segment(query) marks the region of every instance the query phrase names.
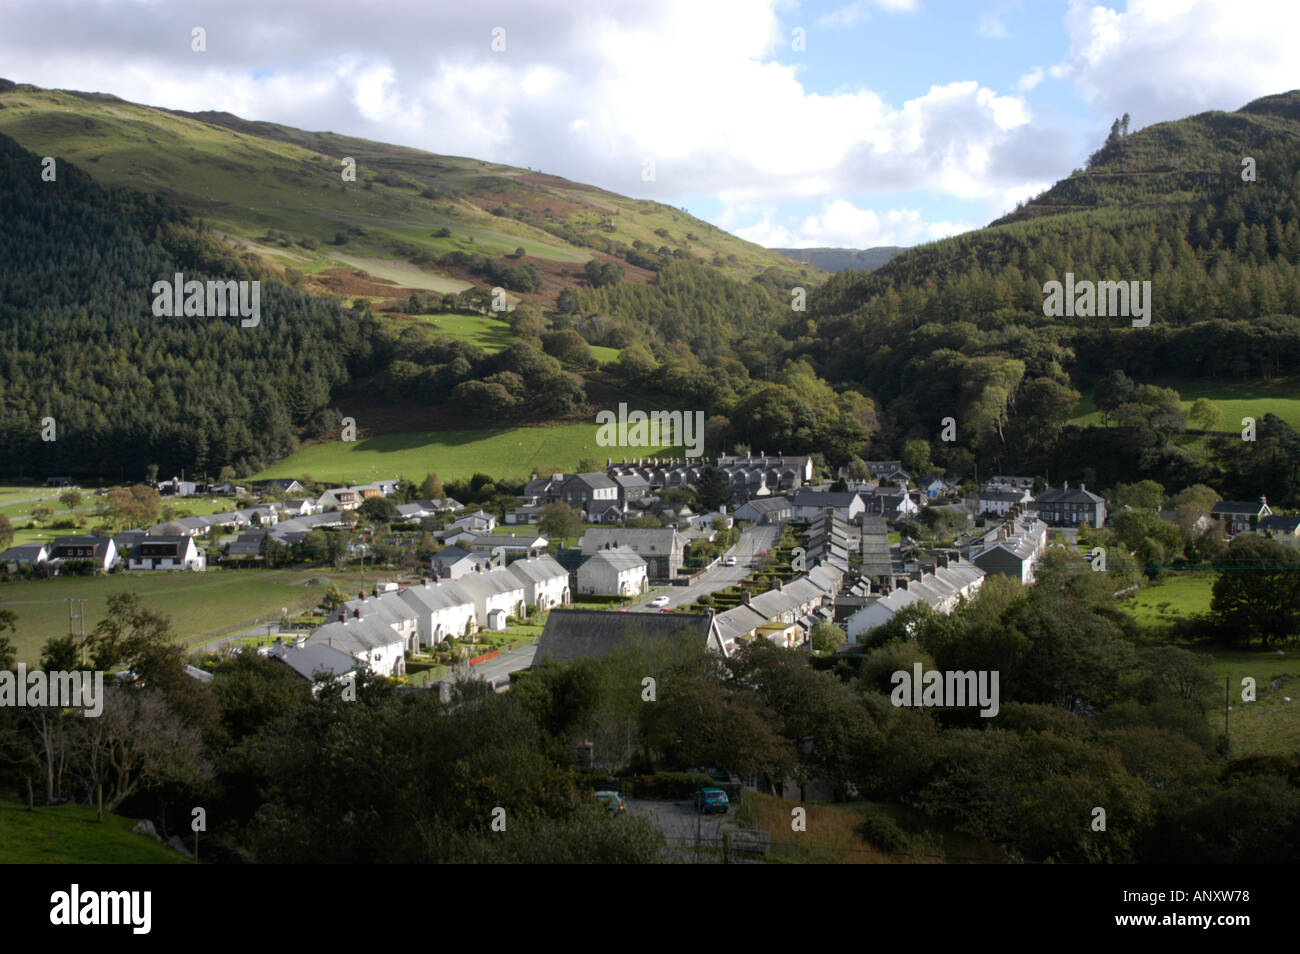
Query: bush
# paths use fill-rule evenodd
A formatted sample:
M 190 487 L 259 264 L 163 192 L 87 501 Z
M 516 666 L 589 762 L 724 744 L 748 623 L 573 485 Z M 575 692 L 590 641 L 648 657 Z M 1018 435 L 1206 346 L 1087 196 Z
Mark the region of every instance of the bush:
M 685 772 L 666 771 L 647 776 L 642 776 L 637 779 L 636 794 L 640 797 L 667 799 L 684 798 L 691 797 L 698 788 L 716 786 L 716 782 L 708 775 Z
M 891 819 L 882 815 L 872 813 L 867 815 L 855 830 L 859 837 L 878 850 L 886 852 L 907 852 L 910 844 L 907 834 Z

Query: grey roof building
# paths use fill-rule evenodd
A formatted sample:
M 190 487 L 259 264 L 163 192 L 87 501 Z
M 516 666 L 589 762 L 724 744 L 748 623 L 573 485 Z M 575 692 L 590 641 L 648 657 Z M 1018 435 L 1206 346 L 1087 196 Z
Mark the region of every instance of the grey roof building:
M 727 655 L 713 616 L 701 614 L 656 614 L 564 609 L 555 609 L 549 615 L 532 664 L 536 666 L 548 661 L 563 663 L 578 659 L 603 658 L 620 646 L 657 641 L 669 641 L 702 651 L 708 649 Z

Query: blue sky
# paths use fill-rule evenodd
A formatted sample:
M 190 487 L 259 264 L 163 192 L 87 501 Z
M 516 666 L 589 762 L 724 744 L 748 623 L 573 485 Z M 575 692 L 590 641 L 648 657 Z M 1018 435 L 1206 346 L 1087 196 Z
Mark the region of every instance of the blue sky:
M 1260 96 L 1300 87 L 1294 38 L 1300 35 L 1300 3 L 1289 0 L 1117 0 L 1101 3 L 1072 0 L 818 0 L 480 0 L 468 5 L 389 0 L 361 6 L 353 0 L 227 0 L 221 4 L 151 1 L 8 0 L 0 53 L 5 78 L 52 87 L 102 91 L 152 105 L 191 110 L 215 109 L 308 129 L 332 131 L 528 167 L 680 207 L 768 247 L 912 245 L 985 224 L 1083 164 L 1104 138 L 1113 117 L 1129 111 L 1137 128 L 1209 109 L 1233 110 Z M 196 54 L 189 41 L 195 25 L 207 31 L 207 50 Z M 804 30 L 804 50 L 791 48 L 794 29 Z

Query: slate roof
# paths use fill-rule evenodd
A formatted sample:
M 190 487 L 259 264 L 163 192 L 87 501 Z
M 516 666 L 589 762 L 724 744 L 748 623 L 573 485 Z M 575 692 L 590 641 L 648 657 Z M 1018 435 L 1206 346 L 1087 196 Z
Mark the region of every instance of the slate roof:
M 1218 501 L 1211 509 L 1211 513 L 1220 513 L 1250 515 L 1258 515 L 1265 505 L 1258 501 Z
M 285 647 L 279 652 L 272 651 L 269 656 L 288 666 L 298 675 L 305 680 L 312 681 L 318 672 L 326 673 L 330 676 L 337 676 L 345 674 L 358 667 L 359 663 L 355 658 L 344 651 L 326 644 L 309 642 L 301 648 L 290 646 Z
M 583 565 L 595 562 L 606 564 L 619 572 L 648 566 L 646 562 L 637 552 L 625 547 L 619 547 L 605 550 L 600 550 L 593 554 Z
M 523 560 L 517 560 L 509 565 L 506 570 L 522 583 L 540 583 L 549 581 L 562 576 L 567 579 L 568 571 L 549 555 L 543 555 L 536 558 Z
M 714 630 L 714 617 L 701 614 L 662 614 L 562 609 L 550 611 L 532 665 L 537 666 L 546 661 L 564 663 L 576 659 L 603 658 L 619 646 L 645 640 L 669 640 L 702 650 L 708 648 L 711 634 Z

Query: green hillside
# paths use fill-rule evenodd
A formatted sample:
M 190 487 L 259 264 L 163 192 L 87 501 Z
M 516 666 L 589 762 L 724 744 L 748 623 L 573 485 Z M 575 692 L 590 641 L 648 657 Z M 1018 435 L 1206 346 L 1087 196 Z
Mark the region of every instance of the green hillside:
M 628 265 L 631 280 L 647 280 L 653 273 L 631 261 L 662 249 L 716 266 L 723 274 L 743 280 L 772 267 L 796 271 L 785 257 L 740 239 L 676 209 L 534 171 L 323 132 L 310 132 L 215 112 L 185 113 L 130 103 L 106 94 L 44 89 L 21 84 L 0 92 L 0 131 L 41 156 L 52 155 L 78 164 L 102 184 L 161 193 L 276 264 L 314 277 L 363 269 L 379 280 L 408 288 L 429 287 L 387 270 L 405 263 L 427 271 L 442 291 L 465 288 L 470 277 L 462 269 L 440 269 L 431 257 L 453 251 L 492 257 L 524 250 L 522 262 L 538 265 L 545 287 L 524 299 L 553 305 L 559 290 L 579 284 L 587 260 L 612 258 Z M 342 180 L 344 157 L 356 160 L 355 182 Z M 340 233 L 348 237 L 343 246 L 332 244 Z
M 0 864 L 187 864 L 191 862 L 179 853 L 149 836 L 131 832 L 136 821 L 106 812 L 103 822 L 98 822 L 95 807 L 77 805 L 42 806 L 29 813 L 24 806 L 0 801 Z

